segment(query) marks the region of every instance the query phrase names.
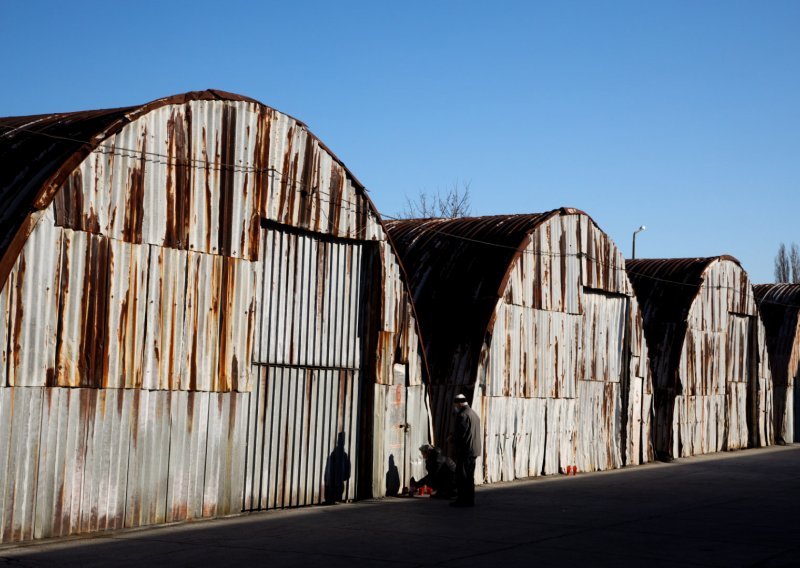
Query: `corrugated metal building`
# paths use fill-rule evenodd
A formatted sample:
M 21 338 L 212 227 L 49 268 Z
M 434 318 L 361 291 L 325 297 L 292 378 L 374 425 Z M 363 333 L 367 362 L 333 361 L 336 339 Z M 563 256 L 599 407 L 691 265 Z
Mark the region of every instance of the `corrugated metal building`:
M 450 429 L 453 395 L 464 392 L 483 419 L 484 453 L 483 480 L 489 482 L 556 473 L 574 465 L 581 471 L 601 470 L 649 461 L 652 456 L 650 440 L 651 388 L 647 354 L 638 307 L 619 250 L 586 213 L 564 208 L 540 214 L 498 216 L 474 218 L 389 221 L 386 226 L 409 276 L 430 365 L 432 409 L 437 440 L 445 439 Z
M 766 341 L 773 381 L 774 397 L 774 427 L 776 441 L 787 443 L 798 441 L 797 434 L 800 430 L 799 417 L 796 411 L 798 406 L 800 393 L 794 390 L 794 385 L 800 376 L 800 284 L 763 284 L 754 286 L 756 298 L 766 332 Z
M 374 207 L 361 184 L 302 123 L 251 99 L 214 90 L 175 96 L 130 108 L 0 119 L 0 359 L 0 542 L 14 541 L 384 494 L 425 470 L 415 449 L 430 438 L 425 380 L 427 371 L 403 274 Z
M 665 458 L 678 457 L 771 444 L 773 440 L 772 417 L 772 381 L 766 352 L 764 328 L 757 309 L 750 280 L 738 261 L 729 255 L 705 258 L 627 260 L 628 272 L 643 311 L 645 330 L 653 373 L 655 416 L 653 436 L 657 452 Z

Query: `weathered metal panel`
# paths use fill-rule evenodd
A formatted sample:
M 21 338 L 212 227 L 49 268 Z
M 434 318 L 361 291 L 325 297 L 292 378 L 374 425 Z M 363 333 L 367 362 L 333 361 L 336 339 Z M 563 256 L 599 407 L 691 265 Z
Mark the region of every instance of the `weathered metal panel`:
M 181 369 L 182 381 L 188 381 L 188 390 L 213 391 L 216 382 L 219 357 L 218 341 L 219 333 L 220 301 L 222 301 L 217 292 L 221 287 L 223 264 L 227 259 L 220 256 L 189 252 L 188 257 L 185 322 L 182 342 L 184 355 Z
M 169 391 L 156 391 L 134 390 L 132 435 L 130 449 L 127 496 L 125 514 L 125 527 L 132 527 L 165 522 L 166 516 L 168 463 L 169 457 L 171 402 L 173 393 Z
M 209 395 L 208 416 L 208 436 L 206 452 L 204 484 L 203 516 L 216 516 L 230 514 L 241 510 L 243 482 L 243 474 L 245 439 L 246 395 L 234 392 L 227 393 L 213 393 Z
M 422 444 L 430 443 L 432 439 L 430 413 L 426 387 L 420 384 L 416 384 L 408 387 L 406 391 L 406 434 L 405 485 L 413 477 L 419 479 L 427 474 L 424 460 L 418 449 Z
M 183 391 L 172 393 L 172 401 L 170 407 L 170 439 L 166 521 L 170 522 L 203 517 L 207 441 L 209 433 L 209 403 L 210 393 L 204 392 Z
M 260 348 L 256 355 L 260 363 L 341 368 L 358 368 L 361 363 L 360 319 L 363 315 L 363 293 L 360 286 L 362 266 L 362 245 L 354 243 L 347 244 L 320 240 L 312 236 L 298 235 L 268 228 L 264 233 L 263 249 L 273 256 L 265 262 L 260 328 Z
M 84 232 L 65 229 L 62 244 L 61 277 L 57 339 L 58 337 L 56 380 L 58 386 L 86 386 L 97 387 L 104 386 L 103 357 L 108 317 L 109 240 L 104 237 L 92 235 Z
M 406 436 L 407 425 L 406 418 L 406 386 L 401 383 L 382 387 L 387 391 L 381 398 L 384 402 L 383 414 L 385 421 L 382 429 L 385 440 L 383 446 L 384 450 L 381 471 L 385 472 L 385 481 L 382 494 L 391 495 L 397 495 L 407 481 L 404 477 L 405 472 Z
M 145 245 L 134 245 L 110 239 L 108 255 L 109 267 L 108 316 L 107 331 L 105 338 L 103 381 L 104 386 L 111 388 L 139 388 L 143 385 L 145 332 L 145 319 L 147 307 L 147 284 L 149 265 L 149 247 Z
M 2 373 L 7 375 L 2 384 L 12 386 L 42 386 L 54 380 L 56 365 L 56 332 L 59 309 L 60 251 L 62 231 L 53 225 L 52 217 L 45 214 L 40 219 L 17 260 L 4 289 L 7 305 L 7 325 L 3 333 L 6 337 L 8 364 Z
M 2 506 L 2 525 L 0 525 L 0 539 L 4 542 L 14 542 L 34 538 L 35 490 L 39 476 L 37 458 L 39 446 L 42 411 L 42 388 L 16 387 L 14 388 L 0 388 L 0 410 L 2 421 L 6 426 L 0 439 L 0 477 L 3 481 L 0 502 Z
M 260 376 L 257 401 L 250 404 L 251 421 L 256 421 L 247 439 L 254 441 L 247 447 L 248 471 L 246 475 L 245 509 L 278 508 L 352 499 L 355 495 L 357 463 L 356 445 L 359 409 L 357 403 L 360 386 L 358 373 L 348 371 L 303 369 L 279 367 L 264 367 Z
M 256 310 L 256 284 L 257 276 L 255 263 L 227 257 L 223 262 L 222 267 L 220 299 L 219 356 L 219 371 L 214 373 L 218 378 L 211 390 L 219 392 L 250 390 L 250 364 L 253 359 L 253 350 Z
M 150 250 L 149 272 L 148 276 L 146 316 L 147 326 L 144 355 L 144 371 L 143 388 L 150 389 L 185 390 L 189 388 L 189 375 L 181 375 L 184 356 L 184 347 L 183 342 L 186 302 L 187 253 L 183 251 L 153 246 Z

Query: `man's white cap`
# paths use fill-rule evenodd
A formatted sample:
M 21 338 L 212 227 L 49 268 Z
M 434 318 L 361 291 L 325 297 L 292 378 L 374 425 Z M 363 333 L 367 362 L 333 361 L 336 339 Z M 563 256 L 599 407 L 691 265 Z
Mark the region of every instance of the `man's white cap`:
M 466 398 L 463 394 L 459 394 L 455 397 L 454 401 L 455 403 L 460 404 L 467 403 L 467 399 Z

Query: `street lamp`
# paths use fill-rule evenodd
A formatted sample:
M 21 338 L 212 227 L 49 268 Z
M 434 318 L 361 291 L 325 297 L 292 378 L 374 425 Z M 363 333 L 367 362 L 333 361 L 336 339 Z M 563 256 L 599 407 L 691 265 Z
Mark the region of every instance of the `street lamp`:
M 646 230 L 646 226 L 642 225 L 633 233 L 632 246 L 632 259 L 636 259 L 636 238 L 637 234 L 641 232 Z

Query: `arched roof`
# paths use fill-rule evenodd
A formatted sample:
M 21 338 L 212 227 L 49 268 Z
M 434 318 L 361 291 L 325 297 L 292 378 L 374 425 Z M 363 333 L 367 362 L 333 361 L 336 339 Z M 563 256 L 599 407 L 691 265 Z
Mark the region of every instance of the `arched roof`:
M 449 219 L 415 219 L 387 221 L 386 228 L 406 270 L 414 299 L 422 333 L 426 341 L 426 349 L 433 382 L 442 382 L 441 377 L 451 376 L 455 371 L 462 385 L 473 381 L 482 344 L 487 333 L 491 333 L 493 311 L 505 288 L 506 280 L 515 261 L 528 245 L 532 233 L 547 220 L 556 216 L 586 214 L 574 208 L 561 208 L 544 213 Z M 456 359 L 468 362 L 468 367 L 457 370 L 451 368 Z
M 210 100 L 248 102 L 269 108 L 254 99 L 218 90 L 205 90 L 165 97 L 142 105 L 110 109 L 0 118 L 0 284 L 4 282 L 19 252 L 33 227 L 32 214 L 47 207 L 52 202 L 56 192 L 75 168 L 106 139 L 121 131 L 123 127 L 149 112 L 168 105 L 184 104 L 191 101 Z M 364 191 L 364 187 L 346 167 L 320 140 L 309 133 L 313 139 L 343 167 L 357 189 L 367 201 L 372 211 L 379 220 L 378 212 Z M 308 128 L 301 122 L 293 119 L 303 128 Z

